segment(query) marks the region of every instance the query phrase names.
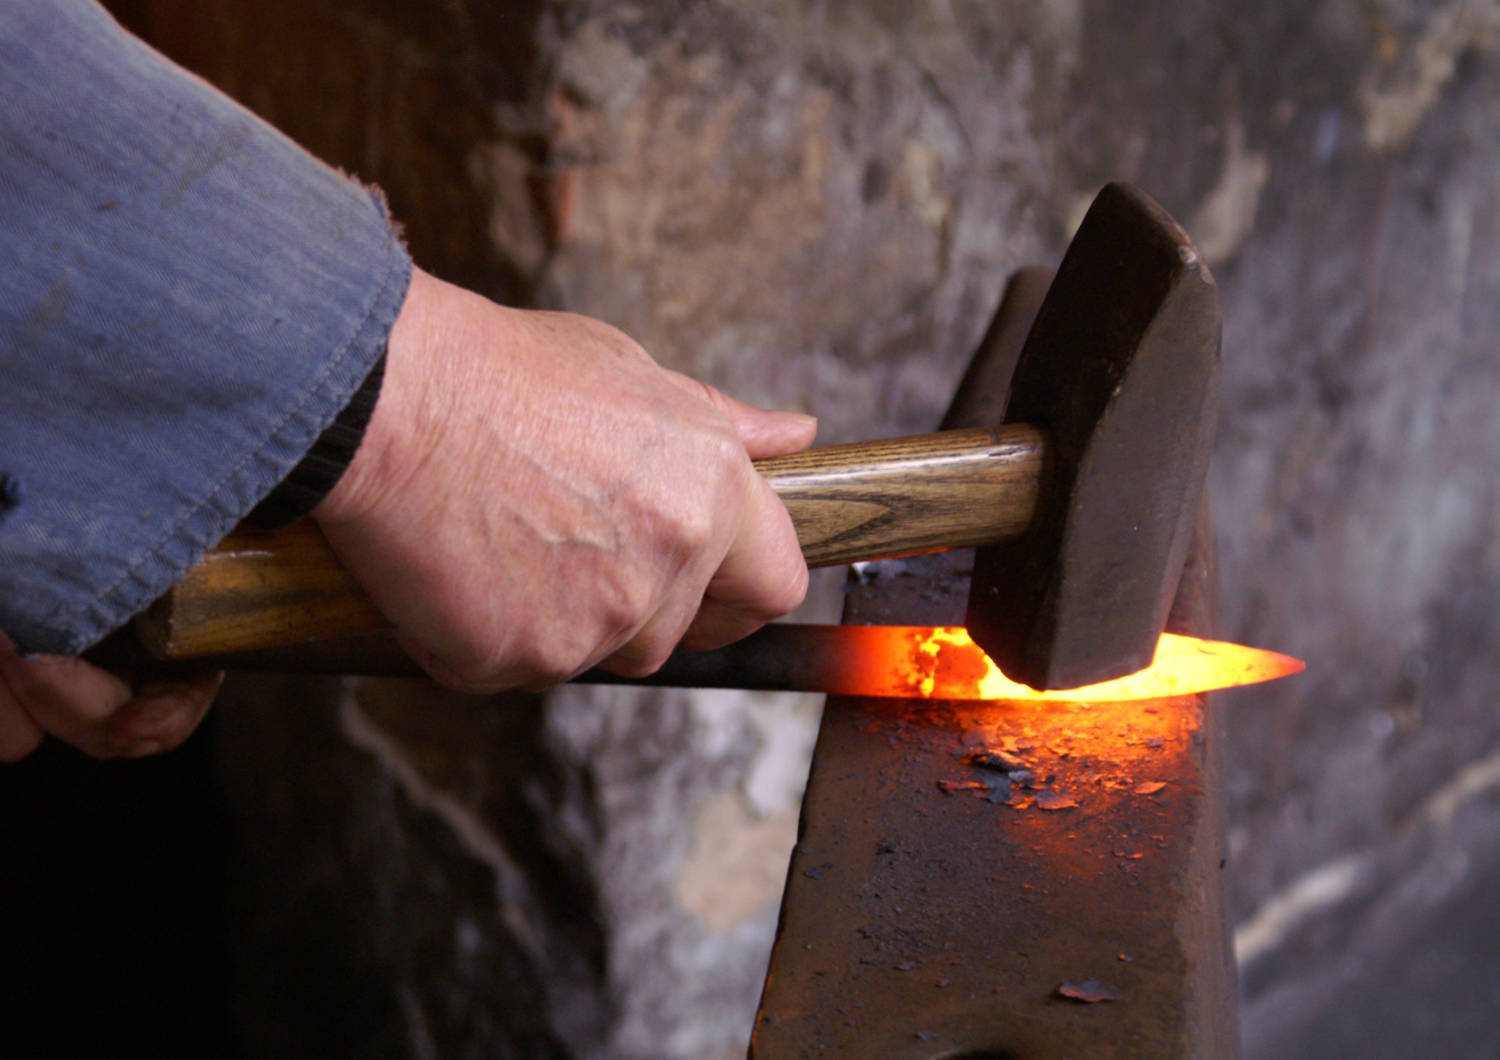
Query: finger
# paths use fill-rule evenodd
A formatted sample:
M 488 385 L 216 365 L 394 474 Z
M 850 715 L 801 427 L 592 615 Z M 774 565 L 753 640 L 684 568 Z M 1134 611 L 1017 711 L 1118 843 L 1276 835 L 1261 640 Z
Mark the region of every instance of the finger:
M 31 717 L 12 691 L 4 676 L 0 672 L 0 762 L 18 762 L 42 744 L 43 729 Z M 0 645 L 0 655 L 14 654 L 7 641 L 5 645 Z
M 110 754 L 125 757 L 137 757 L 164 752 L 180 746 L 198 727 L 209 710 L 224 679 L 224 672 L 208 672 L 188 680 L 150 681 L 140 687 L 132 698 L 112 715 L 105 724 L 105 743 Z
M 810 446 L 817 432 L 817 418 L 796 412 L 766 410 L 731 397 L 711 385 L 674 371 L 667 371 L 668 378 L 681 388 L 709 402 L 730 421 L 751 459 L 760 459 L 798 452 Z
M 646 677 L 659 669 L 677 645 L 699 651 L 713 650 L 743 638 L 800 605 L 807 592 L 808 572 L 784 511 L 778 502 L 758 516 L 765 521 L 756 532 L 770 531 L 766 540 L 754 547 L 732 548 L 708 585 L 695 611 L 680 605 L 660 611 L 626 645 L 599 663 L 599 668 L 628 677 Z M 752 558 L 753 553 L 766 550 L 761 558 Z
M 414 637 L 399 629 L 396 632 L 396 638 L 402 649 L 431 679 L 440 685 L 453 691 L 472 694 L 482 694 L 490 689 L 469 679 Z
M 626 677 L 645 677 L 657 671 L 670 655 L 691 625 L 700 606 L 701 593 L 694 591 L 686 593 L 678 591 L 669 596 L 655 614 L 634 633 L 627 642 L 598 661 L 598 668 Z
M 17 762 L 31 753 L 41 744 L 45 732 L 26 712 L 4 682 L 0 682 L 0 762 L 10 763 Z
M 26 711 L 3 676 L 10 659 L 19 660 L 13 644 L 4 633 L 0 631 L 0 762 L 16 762 L 28 755 L 40 745 L 45 733 Z
M 136 692 L 115 675 L 75 657 L 37 656 L 9 664 L 4 675 L 16 701 L 40 728 L 95 757 L 150 754 L 176 747 L 191 734 L 206 714 L 223 676 L 210 672 L 188 681 L 149 682 Z
M 740 534 L 709 582 L 697 615 L 684 635 L 683 644 L 696 650 L 709 650 L 737 640 L 801 605 L 807 591 L 809 576 L 789 514 L 769 486 L 761 480 L 745 516 Z
M 540 690 L 556 683 L 556 680 L 541 680 L 535 671 L 526 666 L 484 667 L 465 666 L 451 661 L 428 648 L 418 639 L 398 629 L 395 636 L 402 649 L 434 682 L 450 690 L 471 695 L 487 695 L 518 688 L 530 691 Z
M 38 655 L 22 659 L 16 657 L 3 662 L 5 679 L 15 697 L 31 718 L 47 732 L 92 755 L 104 757 L 110 754 L 105 735 L 105 723 L 112 714 L 132 698 L 130 687 L 117 677 L 76 657 Z
M 698 612 L 681 639 L 681 646 L 696 651 L 710 651 L 732 643 L 752 634 L 765 625 L 769 619 L 757 616 L 738 607 L 709 598 L 705 598 Z

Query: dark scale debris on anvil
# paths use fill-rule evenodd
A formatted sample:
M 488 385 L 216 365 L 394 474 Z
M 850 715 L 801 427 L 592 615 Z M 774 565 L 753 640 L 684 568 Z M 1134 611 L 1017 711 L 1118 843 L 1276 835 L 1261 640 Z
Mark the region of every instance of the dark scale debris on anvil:
M 1096 980 L 1087 980 L 1078 982 L 1064 982 L 1057 987 L 1057 994 L 1068 999 L 1091 1004 L 1118 1000 L 1122 995 L 1119 989 Z
M 1077 801 L 1067 794 L 1052 790 L 1041 790 L 1035 796 L 1035 804 L 1039 810 L 1056 811 L 1074 808 L 1078 806 Z
M 968 757 L 968 762 L 978 768 L 1011 773 L 1014 780 L 1014 774 L 1020 772 L 1029 772 L 1029 767 L 1023 762 L 1016 758 L 1007 755 L 999 751 L 989 750 L 982 750 L 971 753 Z
M 1094 768 L 1089 756 L 1078 757 L 1070 743 L 1076 735 L 1070 730 L 1061 738 L 1039 743 L 1033 736 L 1006 735 L 1000 738 L 1000 749 L 985 748 L 960 751 L 957 758 L 972 771 L 969 778 L 940 778 L 935 783 L 946 796 L 969 792 L 990 803 L 1021 809 L 1033 807 L 1045 811 L 1059 811 L 1079 807 L 1079 789 L 1090 785 L 1107 791 L 1129 790 L 1133 795 L 1155 795 L 1167 788 L 1167 782 L 1159 780 L 1136 780 L 1132 771 L 1109 767 Z M 1056 759 L 1057 770 L 1039 776 L 1040 763 L 1023 758 L 1022 753 L 1035 754 L 1040 746 Z M 1136 739 L 1127 732 L 1121 734 L 1121 745 L 1128 748 L 1138 746 L 1156 750 L 1165 746 L 1164 737 Z M 982 738 L 977 727 L 964 728 L 960 743 L 968 747 Z M 1067 788 L 1058 785 L 1060 773 L 1066 776 Z

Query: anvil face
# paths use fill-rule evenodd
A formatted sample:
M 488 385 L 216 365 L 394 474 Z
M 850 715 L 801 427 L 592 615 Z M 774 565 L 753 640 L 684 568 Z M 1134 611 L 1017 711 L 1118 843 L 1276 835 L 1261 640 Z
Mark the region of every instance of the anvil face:
M 824 712 L 751 1052 L 758 1058 L 812 1055 L 834 1058 L 1070 1057 L 1115 1055 L 1122 1042 L 1131 1056 L 1187 1057 L 1196 1044 L 1235 1040 L 1232 971 L 1219 880 L 1223 854 L 1212 705 L 1203 695 L 1120 703 L 923 701 L 830 696 Z M 947 622 L 962 605 L 965 584 L 961 554 L 904 560 L 901 576 L 871 578 L 848 596 L 846 622 Z M 1187 560 L 1173 621 L 1178 631 L 1202 630 L 1207 623 L 1209 570 L 1205 554 L 1195 551 Z

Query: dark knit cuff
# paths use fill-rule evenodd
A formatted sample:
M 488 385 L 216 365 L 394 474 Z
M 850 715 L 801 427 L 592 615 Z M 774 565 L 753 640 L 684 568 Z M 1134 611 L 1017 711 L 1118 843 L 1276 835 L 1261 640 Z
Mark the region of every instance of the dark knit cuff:
M 246 522 L 261 529 L 273 529 L 294 522 L 310 513 L 335 486 L 350 463 L 363 438 L 380 392 L 385 366 L 385 356 L 384 352 L 346 406 L 323 432 L 291 473 L 246 516 Z

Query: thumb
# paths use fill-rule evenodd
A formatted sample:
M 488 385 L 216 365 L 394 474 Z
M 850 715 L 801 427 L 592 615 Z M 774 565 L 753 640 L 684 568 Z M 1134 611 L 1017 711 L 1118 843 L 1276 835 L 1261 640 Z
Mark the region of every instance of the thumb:
M 817 417 L 795 412 L 767 410 L 736 399 L 708 384 L 673 371 L 668 371 L 672 381 L 684 389 L 706 400 L 729 419 L 751 459 L 761 459 L 799 452 L 811 445 L 817 430 Z

